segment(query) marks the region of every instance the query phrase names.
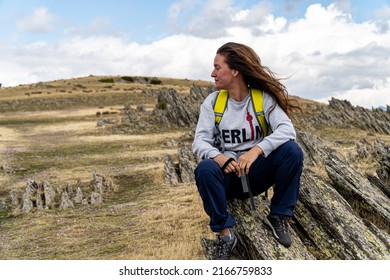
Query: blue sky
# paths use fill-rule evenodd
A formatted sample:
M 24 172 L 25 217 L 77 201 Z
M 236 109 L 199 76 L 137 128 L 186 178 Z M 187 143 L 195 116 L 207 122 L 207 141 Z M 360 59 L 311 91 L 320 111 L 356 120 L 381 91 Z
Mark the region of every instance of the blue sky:
M 226 0 L 131 1 L 119 0 L 104 1 L 0 0 L 0 83 L 6 86 L 90 75 L 137 75 L 212 80 L 210 76 L 214 54 L 218 47 L 229 40 L 248 44 L 258 52 L 264 64 L 283 77 L 290 77 L 285 82 L 292 95 L 325 102 L 332 97 L 350 100 L 353 104 L 368 107 L 390 104 L 390 1 L 381 0 L 367 1 L 342 0 L 332 1 L 287 0 L 265 1 L 244 0 L 240 1 Z
M 141 43 L 147 43 L 182 31 L 181 24 L 186 25 L 189 19 L 196 16 L 208 3 L 214 1 L 196 0 L 177 1 L 169 0 L 147 1 L 127 0 L 114 0 L 109 2 L 100 0 L 69 0 L 65 1 L 45 0 L 0 0 L 1 21 L 0 34 L 7 37 L 17 39 L 15 42 L 25 43 L 34 41 L 38 39 L 51 40 L 58 40 L 67 34 L 68 29 L 81 32 L 84 30 L 84 35 L 96 33 L 104 34 L 105 32 L 125 34 L 128 40 L 135 41 Z M 302 18 L 305 14 L 307 7 L 312 4 L 319 3 L 325 7 L 333 3 L 337 3 L 349 11 L 356 22 L 362 22 L 376 17 L 376 13 L 384 7 L 389 7 L 390 3 L 384 0 L 364 1 L 338 1 L 284 0 L 262 1 L 251 0 L 235 1 L 217 1 L 213 2 L 231 3 L 235 8 L 250 9 L 262 2 L 275 17 L 284 17 L 289 20 Z M 50 32 L 43 28 L 32 31 L 18 29 L 18 22 L 24 18 L 31 16 L 34 10 L 41 7 L 47 9 L 47 13 L 53 14 L 53 18 L 49 21 L 53 28 Z M 178 2 L 180 7 L 180 13 L 173 22 L 170 17 L 171 11 Z M 93 30 L 94 27 L 100 30 Z

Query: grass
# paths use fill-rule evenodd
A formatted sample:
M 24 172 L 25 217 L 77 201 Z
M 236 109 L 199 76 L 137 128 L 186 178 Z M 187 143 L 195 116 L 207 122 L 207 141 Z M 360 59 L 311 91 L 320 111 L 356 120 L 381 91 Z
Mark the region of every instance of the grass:
M 193 186 L 181 186 L 174 188 L 169 186 L 161 185 L 157 189 L 152 182 L 133 185 L 131 181 L 139 176 L 127 177 L 129 186 L 123 185 L 118 192 L 107 198 L 106 204 L 100 207 L 87 207 L 64 211 L 58 211 L 52 210 L 28 214 L 10 219 L 2 225 L 0 247 L 2 259 L 147 259 L 203 259 L 198 240 L 207 233 L 199 230 L 207 228 L 197 193 Z M 122 196 L 120 200 L 116 199 L 118 195 Z

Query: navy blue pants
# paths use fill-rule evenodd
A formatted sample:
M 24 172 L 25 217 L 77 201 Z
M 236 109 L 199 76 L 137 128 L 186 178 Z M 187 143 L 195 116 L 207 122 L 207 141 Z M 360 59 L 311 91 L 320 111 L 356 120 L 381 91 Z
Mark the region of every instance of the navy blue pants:
M 248 174 L 249 182 L 253 195 L 257 195 L 264 192 L 274 184 L 274 192 L 271 202 L 270 214 L 292 216 L 293 210 L 297 203 L 299 194 L 300 178 L 302 172 L 303 160 L 303 154 L 301 149 L 295 141 L 289 141 L 279 147 L 266 157 L 263 155 L 259 156 L 251 166 Z M 210 219 L 210 227 L 213 232 L 218 232 L 226 228 L 232 228 L 236 223 L 234 218 L 227 210 L 227 201 L 232 198 L 237 198 L 241 199 L 249 197 L 242 190 L 241 179 L 234 173 L 226 174 L 214 160 L 210 159 L 205 159 L 200 162 L 195 170 L 195 178 L 199 193 L 203 201 L 204 208 Z

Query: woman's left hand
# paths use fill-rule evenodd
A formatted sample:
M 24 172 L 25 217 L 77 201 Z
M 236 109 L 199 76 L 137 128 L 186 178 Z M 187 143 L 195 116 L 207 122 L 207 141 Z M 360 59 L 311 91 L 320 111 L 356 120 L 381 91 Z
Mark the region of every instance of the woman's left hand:
M 244 175 L 249 173 L 250 166 L 252 165 L 252 164 L 263 152 L 261 148 L 257 146 L 255 146 L 250 150 L 239 157 L 237 162 L 238 164 L 239 170 L 237 175 L 240 177 Z

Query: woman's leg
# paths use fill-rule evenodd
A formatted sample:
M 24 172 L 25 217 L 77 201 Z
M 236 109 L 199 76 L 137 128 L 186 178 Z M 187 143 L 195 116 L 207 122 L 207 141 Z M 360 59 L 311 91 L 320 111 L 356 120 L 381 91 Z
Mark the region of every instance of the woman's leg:
M 292 216 L 293 212 L 298 200 L 300 181 L 300 177 L 302 172 L 303 160 L 303 153 L 298 144 L 294 141 L 289 141 L 279 147 L 267 157 L 261 156 L 255 161 L 251 167 L 249 174 L 250 182 L 252 190 L 255 195 L 262 193 L 274 184 L 274 193 L 271 202 L 271 214 L 276 215 Z
M 233 228 L 236 222 L 234 218 L 227 210 L 227 185 L 226 180 L 228 175 L 224 173 L 218 164 L 213 159 L 205 159 L 200 162 L 195 170 L 195 178 L 199 193 L 203 201 L 203 205 L 206 212 L 210 218 L 210 227 L 213 232 L 220 232 L 228 228 Z

